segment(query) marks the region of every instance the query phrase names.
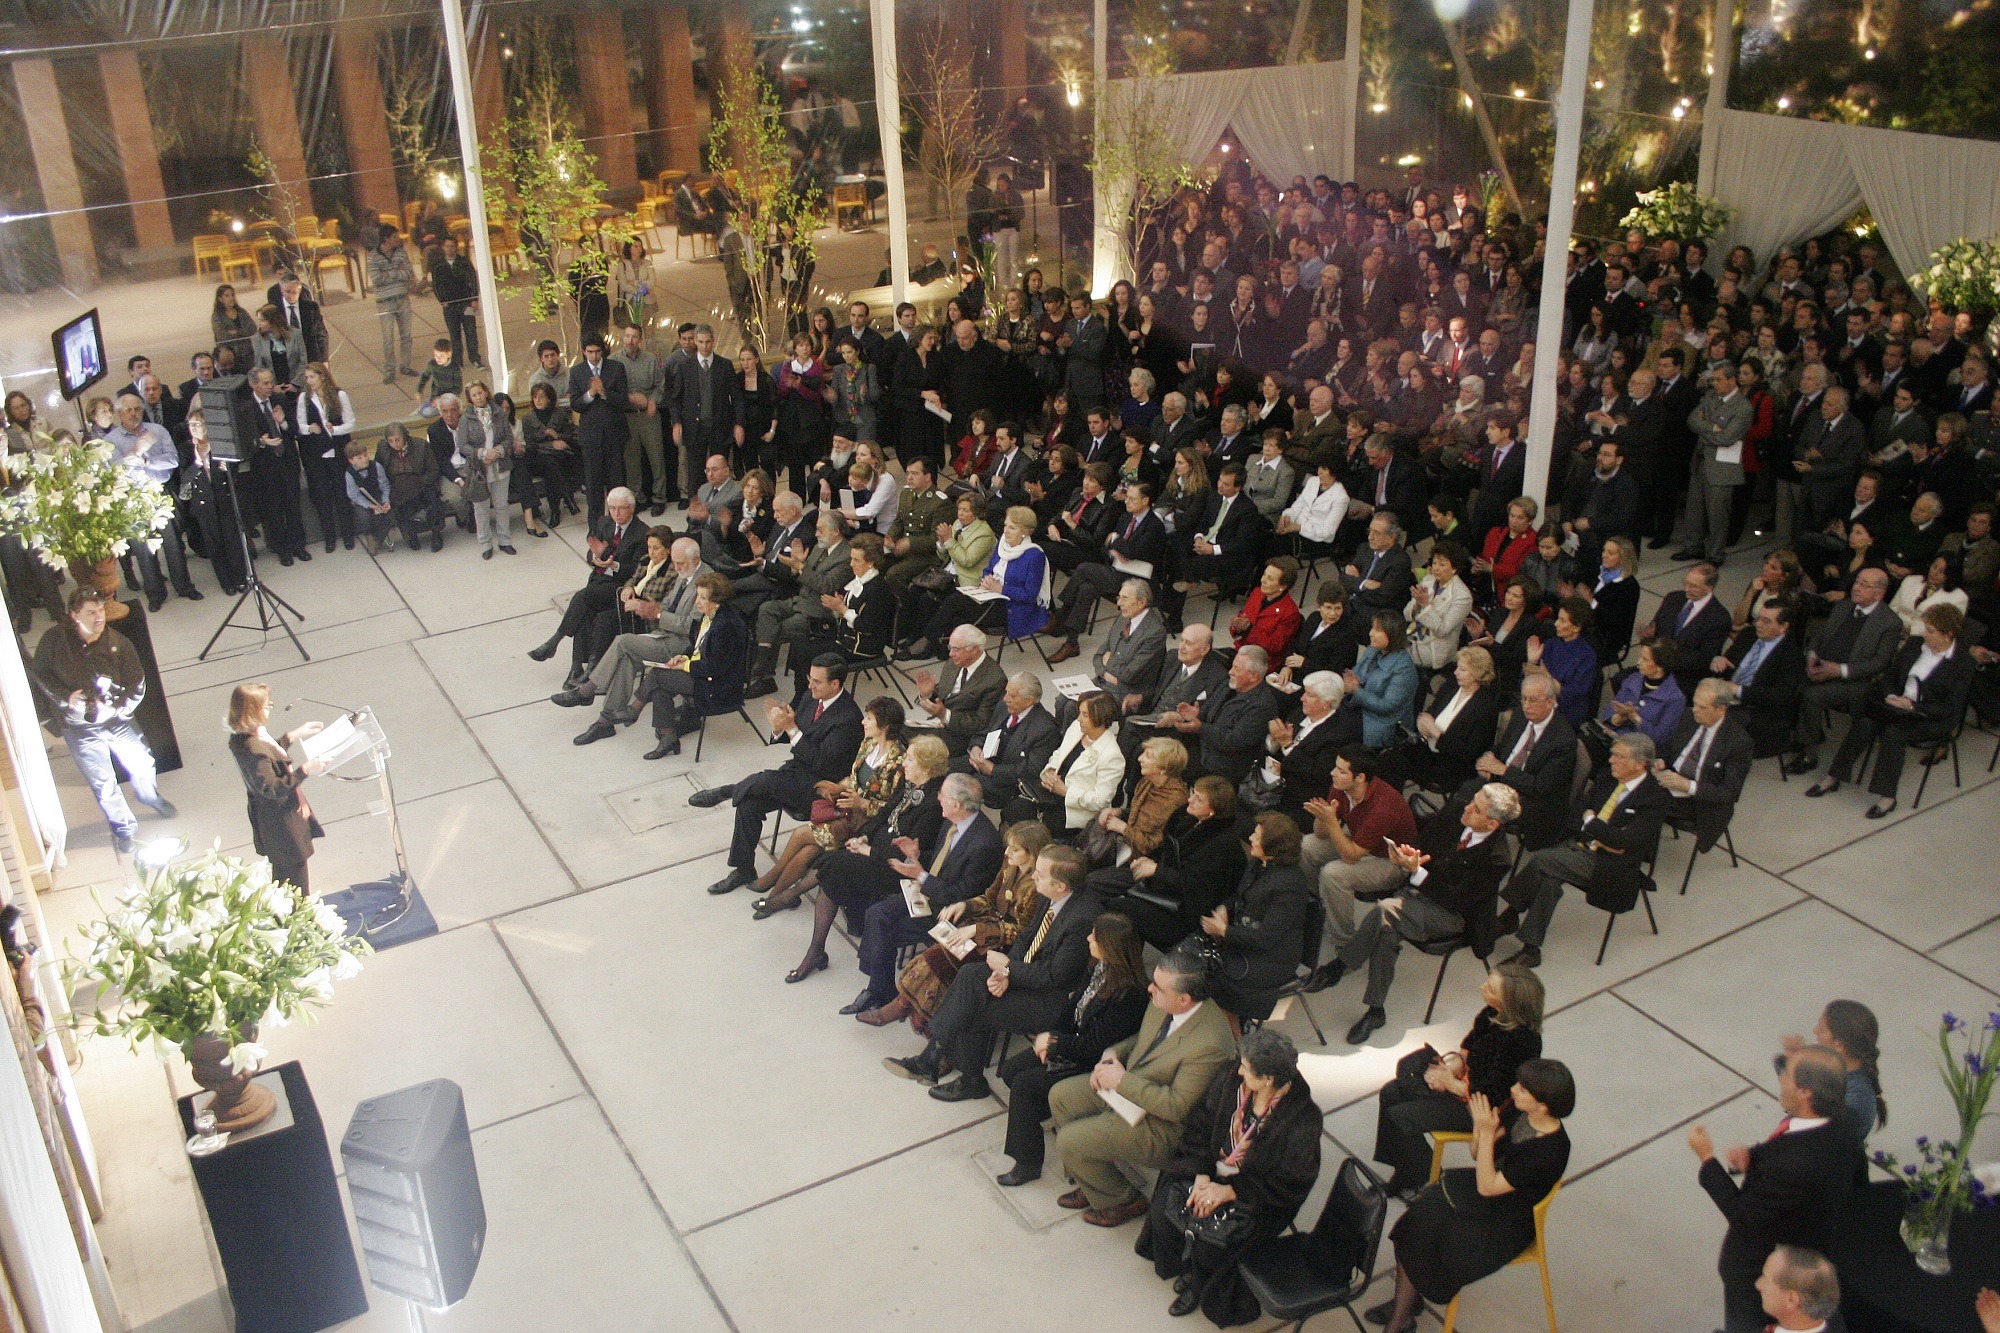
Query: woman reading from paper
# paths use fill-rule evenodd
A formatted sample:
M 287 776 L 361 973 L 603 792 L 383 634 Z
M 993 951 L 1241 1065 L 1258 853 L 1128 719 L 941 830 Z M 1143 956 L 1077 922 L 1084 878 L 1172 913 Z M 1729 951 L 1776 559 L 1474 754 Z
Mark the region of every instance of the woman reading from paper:
M 232 693 L 228 716 L 229 744 L 246 788 L 255 851 L 269 861 L 272 877 L 309 891 L 306 863 L 313 851 L 312 841 L 324 833 L 301 789 L 303 781 L 324 771 L 324 764 L 317 761 L 294 765 L 287 752 L 293 743 L 320 733 L 324 724 L 311 720 L 276 738 L 266 729 L 271 714 L 270 687 L 263 682 L 238 685 Z

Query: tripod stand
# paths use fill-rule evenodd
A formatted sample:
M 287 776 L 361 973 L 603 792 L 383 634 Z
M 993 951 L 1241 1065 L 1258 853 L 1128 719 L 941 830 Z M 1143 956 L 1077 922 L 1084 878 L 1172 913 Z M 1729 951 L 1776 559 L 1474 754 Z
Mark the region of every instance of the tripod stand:
M 198 660 L 205 660 L 224 631 L 229 628 L 254 629 L 266 636 L 274 626 L 283 630 L 305 661 L 311 660 L 288 620 L 287 615 L 303 623 L 305 617 L 280 596 L 263 585 L 257 573 L 256 562 L 242 519 L 238 501 L 233 468 L 224 461 L 224 483 L 245 569 L 245 588 L 198 656 Z M 258 620 L 257 625 L 234 624 L 246 601 L 254 599 Z

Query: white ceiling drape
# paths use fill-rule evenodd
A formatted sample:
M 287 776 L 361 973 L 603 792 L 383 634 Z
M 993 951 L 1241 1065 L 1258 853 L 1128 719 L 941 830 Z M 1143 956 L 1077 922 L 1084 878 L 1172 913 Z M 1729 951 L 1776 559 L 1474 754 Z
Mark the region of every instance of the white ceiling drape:
M 1715 149 L 1714 196 L 1735 213 L 1728 244 L 1749 245 L 1761 266 L 1777 248 L 1826 231 L 1867 204 L 1898 268 L 1906 275 L 1926 269 L 1933 251 L 1960 237 L 1981 240 L 2000 234 L 2000 143 L 1855 126 L 1732 110 L 1719 112 Z

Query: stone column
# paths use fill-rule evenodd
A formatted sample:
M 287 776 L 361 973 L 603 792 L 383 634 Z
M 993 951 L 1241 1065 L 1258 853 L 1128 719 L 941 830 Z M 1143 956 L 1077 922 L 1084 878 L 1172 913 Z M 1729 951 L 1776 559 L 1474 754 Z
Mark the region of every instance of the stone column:
M 387 124 L 379 61 L 378 28 L 370 21 L 347 21 L 334 26 L 334 76 L 349 163 L 351 193 L 361 222 L 371 224 L 379 213 L 400 214 L 401 203 Z
M 294 192 L 301 214 L 316 214 L 310 189 L 292 79 L 284 39 L 275 33 L 261 32 L 246 35 L 242 40 L 243 77 L 250 101 L 257 144 L 275 166 L 279 181 Z
M 62 270 L 63 283 L 78 290 L 94 287 L 99 279 L 95 249 L 58 86 L 50 59 L 30 58 L 13 61 L 12 67 L 31 151 Z
M 136 248 L 142 251 L 172 250 L 175 245 L 155 138 L 138 57 L 131 47 L 113 47 L 98 55 L 112 134 L 117 146 L 134 228 Z
M 615 195 L 636 196 L 637 176 L 623 27 L 620 11 L 597 5 L 579 9 L 571 20 L 580 82 L 588 150 L 597 157 L 599 174 Z
M 648 93 L 649 122 L 666 167 L 691 172 L 699 171 L 702 127 L 699 123 L 692 74 L 692 47 L 688 24 L 686 0 L 659 0 L 645 15 L 648 27 L 643 45 Z
M 1026 0 L 999 0 L 997 20 L 998 81 L 1003 91 L 1002 106 L 1009 110 L 1018 98 L 1025 94 L 1028 82 L 1025 32 L 1026 14 Z

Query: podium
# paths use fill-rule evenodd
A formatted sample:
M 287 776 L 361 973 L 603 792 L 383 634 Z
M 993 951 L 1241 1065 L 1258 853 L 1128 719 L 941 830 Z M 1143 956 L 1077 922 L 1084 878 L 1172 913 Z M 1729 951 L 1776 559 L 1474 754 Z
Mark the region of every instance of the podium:
M 382 809 L 388 822 L 396 870 L 388 879 L 324 895 L 324 900 L 358 928 L 353 931 L 381 947 L 435 931 L 435 923 L 420 905 L 420 897 L 409 864 L 401 830 L 389 764 L 392 747 L 372 709 L 365 707 L 345 713 L 318 733 L 299 742 L 307 761 L 324 763 L 326 776 L 340 782 L 378 782 Z M 426 926 L 406 933 L 392 941 L 373 938 L 411 916 L 417 906 Z

